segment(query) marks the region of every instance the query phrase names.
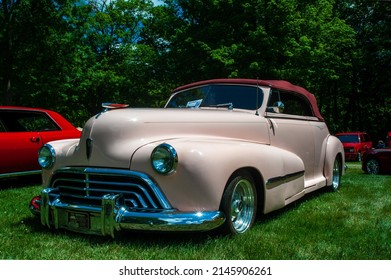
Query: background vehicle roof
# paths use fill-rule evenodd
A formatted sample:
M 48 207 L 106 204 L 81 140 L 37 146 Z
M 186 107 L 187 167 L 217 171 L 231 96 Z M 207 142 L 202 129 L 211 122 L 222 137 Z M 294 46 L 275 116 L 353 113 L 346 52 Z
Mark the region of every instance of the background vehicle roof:
M 353 135 L 364 134 L 368 134 L 365 132 L 360 132 L 354 131 L 352 132 L 340 132 L 335 134 L 338 135 Z
M 304 96 L 310 101 L 313 111 L 314 115 L 320 120 L 324 120 L 318 108 L 317 103 L 315 96 L 304 88 L 299 86 L 294 85 L 287 81 L 283 80 L 267 80 L 247 79 L 237 78 L 233 79 L 227 78 L 229 79 L 224 78 L 222 79 L 215 79 L 205 80 L 193 83 L 188 84 L 174 89 L 173 93 L 180 91 L 190 88 L 204 85 L 213 84 L 222 84 L 220 83 L 229 84 L 239 84 L 254 85 L 265 86 L 277 89 L 288 91 L 295 92 Z
M 40 108 L 33 107 L 19 106 L 0 106 L 0 109 L 15 110 L 22 110 L 35 111 L 39 111 L 50 112 L 51 110 Z
M 58 112 L 47 109 L 41 108 L 32 107 L 18 106 L 0 106 L 0 110 L 7 110 L 22 111 L 37 112 L 44 113 L 48 115 L 60 126 L 62 130 L 75 130 L 78 129 L 64 117 L 60 114 Z

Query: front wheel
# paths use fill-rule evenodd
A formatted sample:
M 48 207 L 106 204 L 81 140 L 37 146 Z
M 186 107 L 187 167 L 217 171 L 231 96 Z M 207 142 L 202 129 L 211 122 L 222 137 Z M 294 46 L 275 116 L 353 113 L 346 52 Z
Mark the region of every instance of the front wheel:
M 222 198 L 221 209 L 226 214 L 226 220 L 222 227 L 223 234 L 242 234 L 251 228 L 256 218 L 257 206 L 257 193 L 253 179 L 248 172 L 239 172 L 233 175 L 227 185 Z
M 340 157 L 338 156 L 337 156 L 334 161 L 333 167 L 332 182 L 330 189 L 333 191 L 338 191 L 340 187 L 341 178 L 342 172 L 342 162 Z

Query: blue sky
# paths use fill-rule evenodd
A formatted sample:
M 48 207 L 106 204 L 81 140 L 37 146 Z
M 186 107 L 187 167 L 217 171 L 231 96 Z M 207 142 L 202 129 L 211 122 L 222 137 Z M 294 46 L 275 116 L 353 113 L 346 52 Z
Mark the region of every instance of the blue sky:
M 162 4 L 162 1 L 160 0 L 152 0 L 152 2 L 156 5 Z

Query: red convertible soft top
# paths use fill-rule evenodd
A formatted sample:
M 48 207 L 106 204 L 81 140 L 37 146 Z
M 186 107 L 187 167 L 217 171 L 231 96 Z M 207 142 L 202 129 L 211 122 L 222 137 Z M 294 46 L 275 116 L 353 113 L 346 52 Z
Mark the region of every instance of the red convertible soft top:
M 214 79 L 201 81 L 189 84 L 177 88 L 172 92 L 178 92 L 190 88 L 203 85 L 212 84 L 219 84 L 223 83 L 228 84 L 246 84 L 255 85 L 266 86 L 282 90 L 295 92 L 303 95 L 310 101 L 312 109 L 314 114 L 319 120 L 324 121 L 324 119 L 321 114 L 319 110 L 315 96 L 302 87 L 294 85 L 287 81 L 283 80 L 267 80 L 245 79 L 241 79 Z

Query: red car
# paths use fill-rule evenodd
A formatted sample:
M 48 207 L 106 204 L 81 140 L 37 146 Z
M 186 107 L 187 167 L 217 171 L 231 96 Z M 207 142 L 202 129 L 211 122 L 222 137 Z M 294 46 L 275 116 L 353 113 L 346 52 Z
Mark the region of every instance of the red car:
M 5 178 L 24 175 L 40 174 L 41 168 L 38 162 L 38 151 L 45 143 L 55 140 L 75 138 L 80 138 L 81 132 L 59 114 L 49 110 L 34 108 L 10 106 L 0 106 L 0 178 Z
M 370 137 L 367 133 L 363 132 L 345 132 L 343 133 L 338 133 L 335 135 L 342 143 L 344 147 L 345 157 L 346 161 L 355 161 L 353 160 L 361 161 L 362 155 L 365 151 L 372 149 L 372 142 Z
M 363 154 L 362 161 L 362 170 L 367 173 L 370 174 L 382 174 L 391 173 L 391 149 L 389 146 L 388 148 L 374 149 L 368 151 Z

